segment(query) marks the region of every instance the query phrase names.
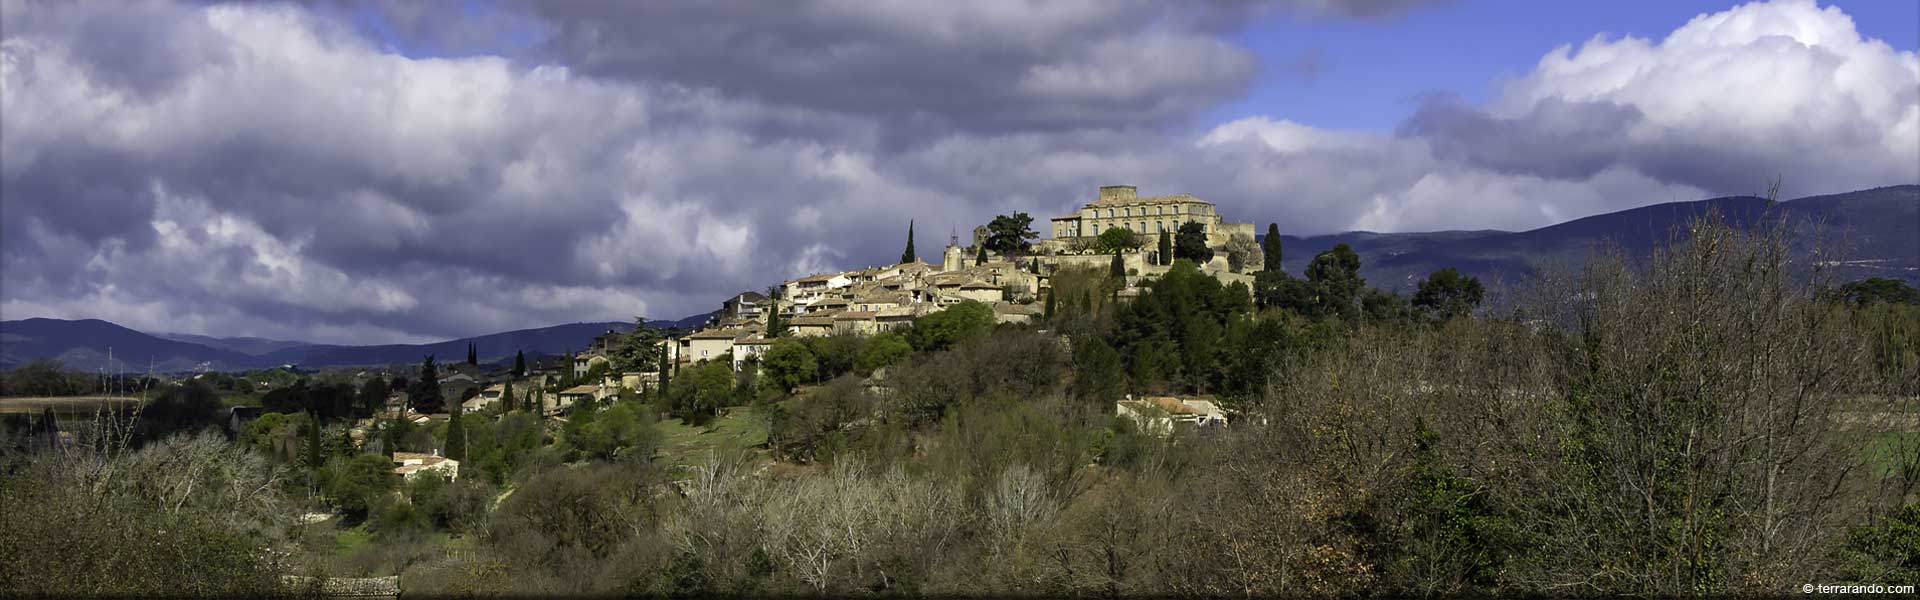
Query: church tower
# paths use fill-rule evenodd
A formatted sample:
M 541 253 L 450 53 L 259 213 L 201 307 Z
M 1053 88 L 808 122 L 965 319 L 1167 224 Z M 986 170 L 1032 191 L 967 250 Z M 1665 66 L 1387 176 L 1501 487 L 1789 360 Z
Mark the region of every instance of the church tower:
M 965 264 L 965 253 L 958 243 L 957 232 L 950 234 L 950 241 L 943 254 L 942 271 L 947 272 L 957 271 L 963 269 Z

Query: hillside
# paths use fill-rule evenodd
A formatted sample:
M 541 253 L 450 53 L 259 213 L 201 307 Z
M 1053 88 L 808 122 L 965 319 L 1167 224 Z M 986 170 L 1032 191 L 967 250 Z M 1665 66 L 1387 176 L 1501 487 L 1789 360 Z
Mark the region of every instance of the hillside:
M 38 358 L 57 358 L 72 370 L 93 371 L 107 368 L 107 351 L 112 348 L 115 370 L 145 372 L 150 364 L 157 372 L 252 369 L 294 364 L 309 368 L 414 363 L 430 353 L 444 360 L 463 360 L 469 342 L 477 345 L 482 363 L 509 361 L 522 350 L 531 358 L 574 351 L 586 346 L 594 337 L 612 329 L 631 331 L 631 322 L 586 322 L 511 331 L 424 344 L 396 344 L 360 346 L 315 344 L 258 338 L 223 338 L 186 334 L 149 334 L 98 319 L 72 320 L 36 318 L 0 322 L 0 369 L 8 369 Z M 649 323 L 656 327 L 686 327 L 707 318 L 704 313 L 673 321 L 657 320 Z
M 1575 263 L 1610 245 L 1636 256 L 1644 256 L 1695 217 L 1715 208 L 1732 223 L 1751 224 L 1772 213 L 1788 219 L 1803 236 L 1796 241 L 1796 252 L 1804 259 L 1817 238 L 1837 257 L 1835 277 L 1846 280 L 1877 276 L 1920 283 L 1920 186 L 1908 185 L 1797 199 L 1768 207 L 1765 199 L 1747 196 L 1658 204 L 1588 217 L 1525 232 L 1459 231 L 1390 234 L 1358 232 L 1306 237 L 1282 236 L 1286 271 L 1299 276 L 1314 255 L 1341 243 L 1349 244 L 1363 259 L 1362 274 L 1371 285 L 1406 292 L 1432 271 L 1450 266 L 1494 284 L 1522 282 L 1546 265 Z
M 111 370 L 121 372 L 166 372 L 201 369 L 236 369 L 251 366 L 255 357 L 198 344 L 165 339 L 98 319 L 70 320 L 31 318 L 23 320 L 0 322 L 0 368 L 10 368 L 35 359 L 50 358 L 60 360 L 70 369 L 89 371 L 108 369 L 108 351 L 113 352 Z

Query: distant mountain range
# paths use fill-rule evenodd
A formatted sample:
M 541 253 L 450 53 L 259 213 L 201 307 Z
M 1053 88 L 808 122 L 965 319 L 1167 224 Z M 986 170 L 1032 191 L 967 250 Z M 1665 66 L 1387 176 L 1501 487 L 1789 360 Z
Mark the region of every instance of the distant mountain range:
M 369 366 L 416 362 L 431 354 L 444 361 L 464 360 L 468 343 L 475 343 L 482 363 L 510 362 L 519 351 L 531 359 L 581 350 L 595 337 L 610 330 L 631 331 L 632 322 L 586 322 L 504 332 L 427 344 L 398 344 L 359 346 L 319 344 L 249 337 L 223 338 L 188 334 L 166 333 L 150 334 L 98 319 L 72 320 L 35 318 L 0 322 L 0 369 L 8 369 L 38 358 L 60 359 L 68 368 L 85 371 L 164 372 L 255 369 L 291 364 L 307 367 Z M 659 320 L 649 322 L 655 327 L 692 327 L 708 320 L 704 313 L 673 321 Z
M 1487 231 L 1455 231 L 1389 234 L 1357 232 L 1305 237 L 1283 236 L 1283 269 L 1299 277 L 1314 255 L 1345 242 L 1362 258 L 1362 275 L 1370 286 L 1406 292 L 1434 270 L 1451 267 L 1491 284 L 1518 284 L 1532 277 L 1543 265 L 1578 263 L 1610 244 L 1633 256 L 1645 256 L 1693 218 L 1716 208 L 1730 224 L 1753 224 L 1770 211 L 1766 199 L 1747 196 L 1658 204 L 1584 218 L 1525 232 Z M 1777 202 L 1770 208 L 1803 234 L 1820 229 L 1833 255 L 1835 274 L 1841 281 L 1880 276 L 1920 284 L 1920 185 L 1903 185 Z M 1801 236 L 1795 251 L 1803 257 L 1813 236 Z
M 1772 204 L 1759 197 L 1737 197 L 1659 204 L 1584 218 L 1526 232 L 1458 231 L 1389 234 L 1361 232 L 1309 237 L 1283 236 L 1285 270 L 1299 276 L 1314 255 L 1341 243 L 1349 244 L 1362 258 L 1362 275 L 1371 286 L 1407 292 L 1430 272 L 1452 266 L 1493 286 L 1522 283 L 1547 264 L 1579 262 L 1611 243 L 1631 255 L 1644 256 L 1694 217 L 1716 208 L 1730 223 L 1752 224 L 1771 211 L 1784 216 L 1800 231 L 1825 230 L 1838 278 L 1846 281 L 1876 275 L 1920 284 L 1920 186 L 1905 185 L 1793 200 Z M 0 322 L 0 370 L 42 357 L 58 358 L 71 368 L 91 371 L 107 367 L 107 349 L 112 348 L 115 370 L 172 372 L 203 369 L 232 370 L 295 364 L 306 367 L 358 366 L 416 362 L 429 353 L 446 360 L 462 360 L 469 342 L 477 344 L 483 361 L 511 360 L 517 350 L 532 358 L 578 350 L 607 329 L 630 329 L 626 322 L 578 323 L 484 335 L 429 344 L 342 346 L 257 338 L 223 338 L 182 334 L 147 334 L 101 320 L 33 319 Z M 693 327 L 707 320 L 705 313 L 677 321 L 654 321 L 655 326 Z

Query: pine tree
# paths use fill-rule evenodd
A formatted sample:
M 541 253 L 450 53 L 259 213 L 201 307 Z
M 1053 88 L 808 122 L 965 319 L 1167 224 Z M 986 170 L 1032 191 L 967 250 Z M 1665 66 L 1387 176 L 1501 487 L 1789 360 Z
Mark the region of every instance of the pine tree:
M 516 404 L 513 387 L 513 380 L 510 378 L 505 382 L 501 400 L 502 404 L 502 413 L 510 412 L 514 410 Z
M 516 351 L 516 358 L 513 373 L 513 377 L 525 377 L 527 373 L 527 367 L 523 351 Z
M 1168 231 L 1163 228 L 1159 233 L 1157 259 L 1159 265 L 1169 265 L 1172 261 L 1172 244 L 1171 237 Z
M 987 251 L 984 244 L 979 247 L 976 258 L 976 265 L 984 265 L 988 258 Z
M 411 382 L 408 388 L 408 403 L 417 412 L 426 413 L 440 410 L 445 406 L 438 383 L 437 368 L 432 355 L 425 357 L 421 369 L 421 374 L 418 380 Z
M 1262 244 L 1264 265 L 1263 270 L 1276 273 L 1282 272 L 1281 262 L 1282 258 L 1282 244 L 1280 234 L 1276 223 L 1270 223 L 1268 230 Z
M 901 258 L 900 263 L 909 263 L 918 261 L 914 245 L 914 240 L 913 221 L 910 219 L 909 230 L 906 245 Z
M 444 457 L 457 461 L 465 459 L 466 436 L 462 422 L 462 411 L 455 407 L 451 414 L 447 427 L 447 437 L 444 447 Z

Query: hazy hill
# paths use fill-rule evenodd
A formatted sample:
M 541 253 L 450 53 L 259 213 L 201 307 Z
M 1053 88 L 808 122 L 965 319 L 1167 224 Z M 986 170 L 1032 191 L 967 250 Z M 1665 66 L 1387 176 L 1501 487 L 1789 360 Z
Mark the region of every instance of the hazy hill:
M 1835 276 L 1846 281 L 1875 275 L 1920 283 L 1920 186 L 1906 185 L 1783 201 L 1769 207 L 1765 199 L 1754 197 L 1727 197 L 1696 201 L 1658 204 L 1583 218 L 1529 231 L 1457 231 L 1389 234 L 1358 232 L 1306 237 L 1282 236 L 1286 271 L 1300 276 L 1313 256 L 1340 243 L 1347 243 L 1363 258 L 1362 274 L 1372 286 L 1408 291 L 1430 272 L 1450 266 L 1490 282 L 1522 282 L 1546 264 L 1578 262 L 1611 244 L 1640 257 L 1670 238 L 1691 219 L 1715 208 L 1730 222 L 1750 225 L 1770 214 L 1782 216 L 1803 234 L 1795 249 L 1805 257 L 1811 240 L 1822 239 L 1840 262 Z
M 310 342 L 281 340 L 253 337 L 217 337 L 179 333 L 154 333 L 155 336 L 171 340 L 196 344 L 218 349 L 256 356 L 263 355 L 290 348 L 316 345 Z
M 71 320 L 37 318 L 0 322 L 0 369 L 10 368 L 37 358 L 56 358 L 72 369 L 91 371 L 105 368 L 108 348 L 112 348 L 116 370 L 147 371 L 150 359 L 156 372 L 169 372 L 205 369 L 238 370 L 294 364 L 309 368 L 414 363 L 429 353 L 444 361 L 464 361 L 468 342 L 476 343 L 482 363 L 510 362 L 517 351 L 524 351 L 530 359 L 576 351 L 586 346 L 593 338 L 609 330 L 631 331 L 632 322 L 589 322 L 504 332 L 425 344 L 398 344 L 359 346 L 315 344 L 258 338 L 224 338 L 185 334 L 152 335 L 98 319 Z M 675 321 L 657 320 L 649 323 L 657 327 L 688 326 L 706 321 L 704 313 Z
M 39 358 L 53 358 L 63 361 L 68 368 L 86 371 L 108 369 L 108 350 L 112 351 L 113 372 L 144 372 L 151 368 L 158 373 L 202 368 L 223 369 L 245 368 L 253 363 L 253 357 L 241 353 L 158 337 L 97 319 L 75 320 L 32 318 L 21 320 L 0 322 L 0 368 L 9 368 Z

